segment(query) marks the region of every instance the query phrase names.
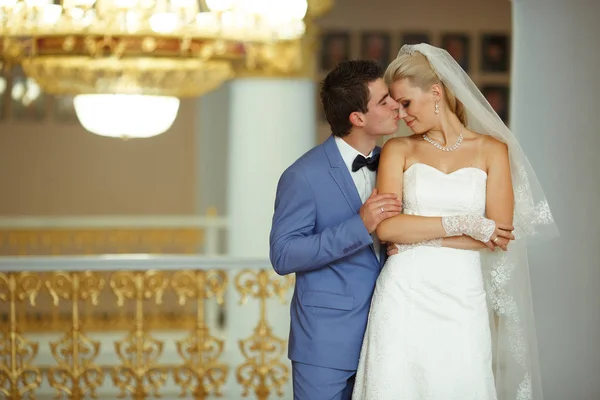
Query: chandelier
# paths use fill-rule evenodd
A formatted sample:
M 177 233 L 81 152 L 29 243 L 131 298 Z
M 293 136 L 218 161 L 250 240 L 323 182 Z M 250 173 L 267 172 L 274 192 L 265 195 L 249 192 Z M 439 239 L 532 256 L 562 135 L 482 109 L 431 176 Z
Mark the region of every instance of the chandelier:
M 6 61 L 21 64 L 25 74 L 36 82 L 45 93 L 74 95 L 74 107 L 81 124 L 89 131 L 100 135 L 118 137 L 150 137 L 166 131 L 176 118 L 180 98 L 202 96 L 235 76 L 236 69 L 273 58 L 273 49 L 282 45 L 295 49 L 306 32 L 306 18 L 321 15 L 331 7 L 331 0 L 0 0 L 0 49 Z

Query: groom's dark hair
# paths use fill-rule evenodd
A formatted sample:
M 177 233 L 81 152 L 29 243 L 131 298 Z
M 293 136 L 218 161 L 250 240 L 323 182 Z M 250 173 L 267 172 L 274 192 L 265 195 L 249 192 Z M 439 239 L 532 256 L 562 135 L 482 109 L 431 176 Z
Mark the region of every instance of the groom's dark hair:
M 333 134 L 340 137 L 348 135 L 352 127 L 349 117 L 351 113 L 359 111 L 364 113 L 368 111 L 367 105 L 369 100 L 369 93 L 368 84 L 383 77 L 384 72 L 383 68 L 378 62 L 369 60 L 353 60 L 342 62 L 329 72 L 321 84 L 320 96 L 325 115 Z

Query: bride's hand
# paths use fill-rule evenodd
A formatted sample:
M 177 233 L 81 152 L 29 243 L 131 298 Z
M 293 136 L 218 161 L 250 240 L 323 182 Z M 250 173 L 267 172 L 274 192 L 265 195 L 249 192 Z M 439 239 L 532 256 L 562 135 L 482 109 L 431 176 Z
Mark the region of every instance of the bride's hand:
M 499 237 L 496 241 L 492 241 L 488 242 L 492 247 L 492 249 L 495 249 L 497 247 L 501 248 L 503 251 L 507 251 L 508 243 L 509 245 L 510 241 L 511 240 Z
M 503 238 L 511 240 L 514 240 L 515 238 L 512 232 L 514 231 L 514 226 L 512 225 L 495 222 L 495 230 L 490 239 L 492 241 L 493 241 L 497 238 Z
M 496 222 L 496 226 L 495 231 L 492 235 L 489 242 L 485 243 L 492 251 L 496 247 L 500 247 L 502 250 L 507 251 L 507 247 L 511 240 L 515 240 L 514 234 L 511 232 L 514 230 L 514 226 L 506 224 L 501 224 Z
M 383 242 L 380 244 L 388 246 L 387 247 L 387 251 L 386 249 L 387 256 L 391 256 L 397 254 L 398 254 L 399 250 L 395 243 L 389 243 Z

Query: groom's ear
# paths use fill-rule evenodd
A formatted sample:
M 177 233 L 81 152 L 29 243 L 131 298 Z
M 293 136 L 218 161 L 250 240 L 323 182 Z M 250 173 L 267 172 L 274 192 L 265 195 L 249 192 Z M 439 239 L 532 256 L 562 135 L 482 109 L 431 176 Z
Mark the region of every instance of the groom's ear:
M 355 126 L 361 127 L 364 126 L 364 114 L 360 112 L 354 112 L 350 114 L 349 119 L 350 123 Z

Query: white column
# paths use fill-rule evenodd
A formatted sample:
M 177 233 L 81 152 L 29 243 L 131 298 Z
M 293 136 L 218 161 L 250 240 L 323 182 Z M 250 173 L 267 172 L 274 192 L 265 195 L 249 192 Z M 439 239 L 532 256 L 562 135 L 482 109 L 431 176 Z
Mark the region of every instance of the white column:
M 227 215 L 226 202 L 226 182 L 228 153 L 228 143 L 230 91 L 230 82 L 226 82 L 216 90 L 208 93 L 199 98 L 196 105 L 197 168 L 199 172 L 199 183 L 197 187 L 197 198 L 198 214 L 205 215 L 209 207 L 216 207 L 219 215 L 223 216 Z
M 264 79 L 250 78 L 234 80 L 230 86 L 229 158 L 228 169 L 227 206 L 230 223 L 228 242 L 229 254 L 233 256 L 267 258 L 269 253 L 268 241 L 277 183 L 282 172 L 294 161 L 313 146 L 316 138 L 315 105 L 315 82 L 309 79 Z
M 228 255 L 241 258 L 254 257 L 265 260 L 264 269 L 272 269 L 269 260 L 269 236 L 277 183 L 283 171 L 315 144 L 316 134 L 315 107 L 315 82 L 309 79 L 269 79 L 249 78 L 231 81 L 229 92 L 229 119 L 227 191 L 228 243 Z M 258 301 L 250 299 L 246 305 L 240 306 L 239 295 L 231 282 L 226 309 L 227 360 L 233 366 L 227 398 L 241 400 L 239 387 L 235 383 L 235 368 L 245 361 L 239 352 L 238 341 L 252 336 L 258 320 L 259 312 Z M 277 296 L 267 302 L 267 318 L 275 336 L 287 340 L 289 332 L 289 301 L 294 288 L 288 291 L 288 303 L 283 305 Z M 291 381 L 284 388 L 284 398 L 292 398 Z M 291 369 L 286 350 L 280 360 Z M 230 280 L 235 280 L 235 274 L 230 274 Z
M 512 125 L 533 165 L 547 194 L 561 233 L 560 239 L 533 249 L 530 253 L 533 291 L 545 396 L 545 400 L 596 399 L 600 396 L 600 264 L 598 249 L 600 238 L 600 185 L 598 175 L 600 168 L 600 131 L 597 116 L 599 112 L 600 30 L 600 0 L 514 0 L 513 5 L 514 24 L 513 39 L 514 47 L 511 115 Z

